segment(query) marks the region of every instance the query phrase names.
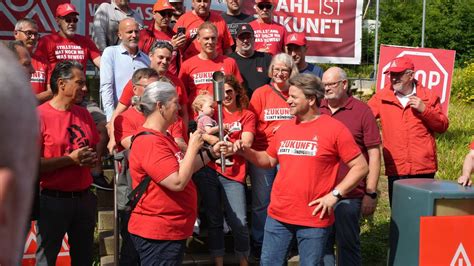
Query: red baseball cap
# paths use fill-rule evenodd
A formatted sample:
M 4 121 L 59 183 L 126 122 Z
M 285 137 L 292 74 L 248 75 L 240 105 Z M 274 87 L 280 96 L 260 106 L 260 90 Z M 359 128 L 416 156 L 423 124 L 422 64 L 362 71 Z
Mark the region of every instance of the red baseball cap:
M 400 57 L 393 59 L 390 63 L 389 68 L 384 72 L 382 73 L 386 74 L 390 72 L 402 72 L 406 70 L 414 70 L 414 65 L 411 59 L 407 58 L 409 57 Z
M 157 12 L 165 10 L 175 10 L 174 7 L 169 4 L 168 0 L 157 0 L 155 4 L 153 6 L 153 12 Z
M 56 10 L 56 17 L 63 17 L 68 15 L 72 13 L 75 13 L 76 15 L 80 15 L 79 14 L 76 10 L 76 7 L 73 5 L 69 3 L 59 4 Z
M 300 46 L 306 46 L 306 38 L 304 34 L 302 33 L 292 33 L 288 35 L 285 42 L 286 45 L 290 44 L 294 44 Z
M 272 3 L 273 5 L 273 1 L 271 0 L 258 0 L 254 1 L 258 4 L 259 3 L 266 3 L 264 2 L 268 3 Z

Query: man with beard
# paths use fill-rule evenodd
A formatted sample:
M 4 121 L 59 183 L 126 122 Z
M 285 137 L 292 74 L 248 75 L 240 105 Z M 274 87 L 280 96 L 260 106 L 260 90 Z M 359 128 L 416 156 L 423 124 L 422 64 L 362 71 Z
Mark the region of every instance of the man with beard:
M 380 119 L 382 131 L 383 149 L 383 154 L 385 166 L 385 172 L 388 177 L 389 199 L 391 204 L 393 189 L 393 184 L 396 180 L 414 178 L 434 178 L 437 168 L 435 133 L 443 133 L 448 129 L 449 123 L 447 116 L 443 113 L 439 97 L 427 88 L 422 86 L 421 82 L 414 79 L 415 72 L 413 62 L 407 57 L 400 57 L 392 60 L 384 74 L 389 73 L 390 82 L 380 91 L 371 98 L 368 103 L 376 119 Z
M 133 18 L 125 18 L 119 24 L 119 29 L 118 36 L 121 41 L 121 44 L 108 47 L 104 50 L 103 56 L 101 61 L 102 67 L 100 73 L 100 94 L 104 111 L 107 117 L 107 121 L 110 121 L 114 109 L 122 93 L 124 87 L 132 76 L 135 70 L 146 67 L 151 63 L 147 55 L 139 50 L 138 46 L 139 38 L 139 25 Z
M 254 17 L 244 13 L 242 13 L 242 0 L 226 0 L 227 7 L 227 11 L 221 14 L 222 18 L 226 21 L 228 29 L 233 39 L 235 44 L 236 38 L 237 30 L 239 25 L 248 23 L 254 20 Z M 234 43 L 233 49 L 235 51 L 235 45 Z
M 211 4 L 211 0 L 192 0 L 192 4 L 193 10 L 184 14 L 176 23 L 174 29 L 177 33 L 179 27 L 184 27 L 186 36 L 187 42 L 180 50 L 183 61 L 200 53 L 201 49 L 197 36 L 198 36 L 198 28 L 205 22 L 211 23 L 215 26 L 217 34 L 215 43 L 217 55 L 227 55 L 231 53 L 231 47 L 233 43 L 232 37 L 228 31 L 226 23 L 220 15 L 219 11 L 210 11 Z
M 103 51 L 106 47 L 119 44 L 118 32 L 118 28 L 119 22 L 125 18 L 134 18 L 141 26 L 143 23 L 142 16 L 129 7 L 129 0 L 111 0 L 111 3 L 104 3 L 100 4 L 95 13 L 94 18 L 92 30 L 92 38 L 100 50 Z
M 86 69 L 87 61 L 91 60 L 95 66 L 99 68 L 101 59 L 100 52 L 92 40 L 88 37 L 76 34 L 77 24 L 79 20 L 77 17 L 79 14 L 76 10 L 75 6 L 69 3 L 59 4 L 56 10 L 56 21 L 59 27 L 59 31 L 43 37 L 39 40 L 36 54 L 46 58 L 50 65 L 50 69 L 54 69 L 55 63 L 66 60 L 75 60 L 82 64 L 84 73 Z
M 236 51 L 229 55 L 234 58 L 241 72 L 242 77 L 244 81 L 243 84 L 247 90 L 247 94 L 250 98 L 254 90 L 270 82 L 270 78 L 268 75 L 268 69 L 272 59 L 271 54 L 255 51 L 254 46 L 255 39 L 254 36 L 254 32 L 252 28 L 249 24 L 240 24 L 237 29 L 236 34 Z
M 40 104 L 48 100 L 52 97 L 51 89 L 49 84 L 49 80 L 51 72 L 49 65 L 46 59 L 38 56 L 34 53 L 35 48 L 36 50 L 36 45 L 39 39 L 38 27 L 35 21 L 29 18 L 24 18 L 17 21 L 15 25 L 14 36 L 16 41 L 21 41 L 27 49 L 31 57 L 31 63 L 34 69 L 34 73 L 31 75 L 30 82 L 33 90 L 39 103 Z
M 293 33 L 288 35 L 285 42 L 286 46 L 285 45 L 286 53 L 292 57 L 296 64 L 300 73 L 305 73 L 312 74 L 322 79 L 323 74 L 323 70 L 319 66 L 312 64 L 308 64 L 305 60 L 306 53 L 307 49 L 306 44 L 306 39 L 304 33 Z

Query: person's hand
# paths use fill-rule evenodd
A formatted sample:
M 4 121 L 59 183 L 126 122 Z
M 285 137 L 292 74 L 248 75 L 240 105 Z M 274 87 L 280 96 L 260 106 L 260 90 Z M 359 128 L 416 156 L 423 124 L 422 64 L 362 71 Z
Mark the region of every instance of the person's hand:
M 108 145 L 107 143 L 107 148 L 109 152 L 109 154 L 113 154 L 114 151 L 116 147 L 116 143 L 114 138 L 109 138 Z
M 326 214 L 329 215 L 332 211 L 333 208 L 338 201 L 338 198 L 332 195 L 332 193 L 329 193 L 324 196 L 311 202 L 310 202 L 308 206 L 312 206 L 317 205 L 312 214 L 313 216 L 316 215 L 320 210 L 321 212 L 320 217 L 318 218 L 323 219 Z
M 97 155 L 93 148 L 86 146 L 87 147 L 78 148 L 68 155 L 76 164 L 82 167 L 87 167 L 91 168 L 96 166 L 98 160 Z
M 202 132 L 199 130 L 197 130 L 191 134 L 190 135 L 189 141 L 188 144 L 188 151 L 190 148 L 192 152 L 196 153 L 200 150 L 204 143 L 204 141 L 202 137 Z
M 364 196 L 362 199 L 361 208 L 361 212 L 363 216 L 368 216 L 372 215 L 375 211 L 377 206 L 377 202 L 378 202 L 377 198 L 373 199 L 369 196 L 368 195 L 364 195 Z
M 174 48 L 174 49 L 178 49 L 182 47 L 186 42 L 186 36 L 183 34 L 177 34 L 173 36 L 171 40 L 171 43 Z
M 426 107 L 423 101 L 418 97 L 413 95 L 409 97 L 408 105 L 412 108 L 416 110 L 421 113 L 425 110 Z
M 469 176 L 463 175 L 459 177 L 457 181 L 458 183 L 459 184 L 463 186 L 470 186 L 472 185 L 472 181 Z
M 233 147 L 233 143 L 228 141 L 220 141 L 213 145 L 212 147 L 212 151 L 218 158 L 221 154 L 221 153 L 225 155 L 226 157 L 231 155 L 234 154 Z

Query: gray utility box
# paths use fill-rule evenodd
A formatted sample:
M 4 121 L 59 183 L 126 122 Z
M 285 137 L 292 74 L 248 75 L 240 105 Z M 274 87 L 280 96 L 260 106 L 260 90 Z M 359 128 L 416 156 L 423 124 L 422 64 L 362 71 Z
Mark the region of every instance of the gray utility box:
M 405 179 L 394 182 L 394 188 L 392 202 L 392 207 L 390 229 L 390 248 L 388 265 L 413 266 L 418 265 L 419 261 L 419 248 L 420 216 L 451 216 L 474 215 L 474 188 L 470 187 L 464 187 L 452 181 L 446 181 L 430 179 Z

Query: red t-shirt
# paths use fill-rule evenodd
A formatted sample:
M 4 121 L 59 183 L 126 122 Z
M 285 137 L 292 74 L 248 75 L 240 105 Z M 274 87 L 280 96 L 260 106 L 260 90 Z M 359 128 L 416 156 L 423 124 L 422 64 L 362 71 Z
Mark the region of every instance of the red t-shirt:
M 33 67 L 35 71 L 31 76 L 30 82 L 34 93 L 38 94 L 47 90 L 47 84 L 49 84 L 52 71 L 49 66 L 49 64 L 46 58 L 39 56 L 36 53 L 31 56 L 31 62 Z
M 237 140 L 241 139 L 243 132 L 249 132 L 255 135 L 256 118 L 255 114 L 248 110 L 237 111 L 233 113 L 228 112 L 224 107 L 223 110 L 223 121 L 224 125 L 229 125 L 229 128 L 241 129 L 229 134 L 229 141 L 234 142 Z M 232 180 L 243 183 L 245 182 L 246 172 L 246 162 L 244 158 L 238 155 L 233 155 L 231 158 L 234 164 L 231 166 L 226 166 L 226 170 L 225 173 L 222 173 L 221 166 L 216 164 L 212 160 L 209 164 L 209 166 L 226 177 Z
M 197 55 L 183 62 L 178 78 L 181 79 L 184 85 L 187 90 L 189 111 L 193 109 L 190 107 L 195 98 L 203 91 L 207 91 L 211 95 L 213 95 L 213 91 L 212 74 L 216 71 L 221 71 L 226 75 L 234 75 L 239 82 L 243 81 L 237 65 L 234 59 L 229 57 L 220 55 L 213 59 L 204 60 Z M 193 116 L 189 115 L 194 118 L 197 114 L 192 111 Z
M 48 159 L 65 156 L 77 149 L 85 146 L 94 147 L 99 141 L 99 135 L 92 117 L 86 109 L 77 105 L 73 105 L 69 111 L 62 111 L 54 109 L 48 101 L 39 106 L 38 110 L 40 121 L 40 133 L 41 157 Z M 87 189 L 92 184 L 92 177 L 90 173 L 90 168 L 75 165 L 66 167 L 50 172 L 41 174 L 40 179 L 41 188 L 62 191 L 79 191 Z
M 218 31 L 218 38 L 216 47 L 218 54 L 222 55 L 225 50 L 230 47 L 234 44 L 232 37 L 228 30 L 226 22 L 223 19 L 218 11 L 211 11 L 209 16 L 207 20 L 200 17 L 196 15 L 191 11 L 184 14 L 179 18 L 175 25 L 174 30 L 176 32 L 178 27 L 186 27 L 186 37 L 188 41 L 192 39 L 197 33 L 199 26 L 206 21 L 210 22 L 216 26 Z M 182 54 L 182 59 L 183 61 L 199 53 L 201 49 L 196 37 L 193 41 Z
M 184 159 L 184 154 L 180 150 L 172 138 L 157 131 L 141 127 L 137 132 L 146 131 L 152 132 L 157 135 L 144 135 L 135 139 L 131 150 L 129 159 L 130 163 L 130 171 L 132 179 L 132 185 L 134 189 L 146 175 L 150 176 L 152 180 L 131 215 L 128 227 L 129 232 L 144 238 L 159 240 L 182 240 L 192 235 L 194 222 L 195 222 L 197 211 L 197 195 L 195 185 L 191 179 L 184 190 L 179 192 L 171 191 L 158 183 L 170 175 L 179 171 L 179 162 Z
M 307 205 L 312 201 L 322 197 L 331 192 L 335 185 L 340 161 L 349 162 L 361 153 L 348 129 L 340 122 L 326 115 L 321 115 L 318 119 L 305 123 L 300 123 L 295 119 L 283 123 L 276 133 L 267 150 L 268 155 L 279 160 L 280 167 L 272 188 L 270 204 L 268 208 L 268 213 L 272 218 L 285 223 L 313 227 L 327 227 L 334 223 L 334 214 L 326 215 L 323 219 L 319 219 L 319 211 L 314 217 L 312 213 L 316 207 Z
M 273 22 L 271 24 L 263 23 L 259 22 L 258 20 L 254 20 L 248 24 L 250 24 L 254 30 L 255 34 L 255 50 L 259 50 L 268 47 L 268 52 L 272 55 L 276 55 L 276 54 L 284 52 L 284 43 L 286 32 L 285 28 L 281 25 L 277 23 Z
M 294 118 L 290 113 L 289 105 L 274 91 L 270 85 L 267 84 L 254 91 L 250 102 L 249 109 L 257 115 L 257 126 L 255 139 L 252 148 L 261 151 L 266 150 L 267 147 L 274 135 L 274 131 L 285 121 Z M 288 91 L 281 91 L 282 95 L 286 98 L 288 97 Z
M 95 44 L 90 38 L 77 34 L 70 39 L 64 38 L 57 33 L 53 33 L 40 38 L 39 40 L 36 52 L 39 56 L 47 58 L 51 69 L 54 69 L 55 64 L 60 61 L 69 60 L 75 60 L 82 64 L 85 72 L 88 59 L 93 60 L 101 55 L 99 50 Z
M 154 28 L 154 19 L 148 29 L 144 29 L 140 30 L 139 39 L 139 49 L 143 51 L 144 53 L 148 55 L 153 44 L 156 40 L 163 41 L 167 41 L 171 43 L 172 38 L 175 33 L 171 29 L 167 32 L 159 31 Z M 168 74 L 169 73 L 173 75 L 178 75 L 177 63 L 178 57 L 178 52 L 173 50 L 172 56 L 168 70 Z
M 173 83 L 176 88 L 178 96 L 178 100 L 181 106 L 182 105 L 187 104 L 188 100 L 188 97 L 182 81 L 175 76 L 168 73 L 164 76 L 166 77 Z M 134 97 L 132 80 L 130 79 L 124 87 L 122 94 L 119 100 L 119 102 L 126 106 L 130 106 L 133 95 Z
M 139 128 L 141 128 L 145 121 L 145 117 L 142 113 L 131 107 L 116 117 L 114 121 L 114 135 L 118 145 L 117 146 L 118 151 L 124 150 L 124 147 L 119 143 L 124 139 L 135 134 Z M 167 130 L 170 135 L 174 138 L 184 138 L 183 129 L 183 122 L 182 118 L 178 117 L 177 121 L 172 124 Z

